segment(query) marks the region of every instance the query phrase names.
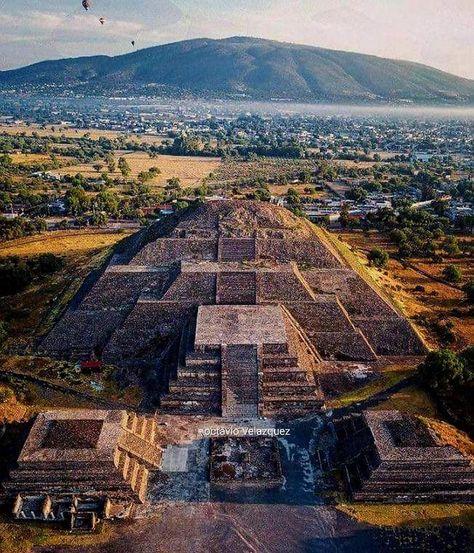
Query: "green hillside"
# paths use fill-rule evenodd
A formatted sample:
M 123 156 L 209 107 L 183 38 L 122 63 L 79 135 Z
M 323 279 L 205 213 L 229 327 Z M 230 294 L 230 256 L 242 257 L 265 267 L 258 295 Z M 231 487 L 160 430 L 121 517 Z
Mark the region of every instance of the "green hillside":
M 0 87 L 5 88 L 37 89 L 49 85 L 73 90 L 88 87 L 95 91 L 110 93 L 126 90 L 130 92 L 145 87 L 152 91 L 158 89 L 192 92 L 199 95 L 234 97 L 246 97 L 256 99 L 283 99 L 304 101 L 349 102 L 386 101 L 424 103 L 474 103 L 474 81 L 462 78 L 416 63 L 360 54 L 244 37 L 234 37 L 220 40 L 198 39 L 158 46 L 115 57 L 101 56 L 42 62 L 22 69 L 0 72 Z

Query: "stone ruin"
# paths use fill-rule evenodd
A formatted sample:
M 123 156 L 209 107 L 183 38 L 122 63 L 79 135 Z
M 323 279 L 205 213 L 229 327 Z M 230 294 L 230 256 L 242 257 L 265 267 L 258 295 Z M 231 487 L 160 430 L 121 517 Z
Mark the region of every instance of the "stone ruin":
M 358 501 L 384 503 L 453 502 L 474 503 L 474 471 L 471 460 L 463 455 L 454 447 L 445 444 L 417 417 L 404 414 L 398 411 L 365 411 L 361 413 L 355 413 L 333 420 L 333 427 L 338 440 L 340 463 L 348 490 L 353 500 Z
M 152 370 L 160 384 L 160 405 L 163 411 L 179 413 L 224 414 L 231 417 L 263 415 L 302 414 L 322 408 L 323 400 L 317 377 L 319 364 L 325 360 L 375 362 L 379 356 L 423 355 L 424 346 L 408 322 L 319 238 L 309 223 L 295 217 L 285 209 L 261 202 L 241 201 L 217 201 L 201 205 L 157 223 L 137 234 L 126 249 L 114 255 L 94 284 L 86 283 L 51 332 L 42 340 L 39 349 L 42 353 L 63 358 L 99 359 L 140 375 Z M 280 329 L 276 341 L 269 331 L 271 327 Z M 249 317 L 239 316 L 245 311 Z
M 211 439 L 210 462 L 210 481 L 212 485 L 229 487 L 240 486 L 248 486 L 266 488 L 280 488 L 284 483 L 278 442 L 275 437 L 256 438 L 252 437 L 220 437 Z
M 161 449 L 155 444 L 156 422 L 152 419 L 121 411 L 110 411 L 76 409 L 41 413 L 37 417 L 18 458 L 16 467 L 10 471 L 10 478 L 2 484 L 6 492 L 13 500 L 13 515 L 18 520 L 66 523 L 73 529 L 90 529 L 100 520 L 106 518 L 125 518 L 133 516 L 135 505 L 145 502 L 150 471 L 158 469 L 161 461 Z

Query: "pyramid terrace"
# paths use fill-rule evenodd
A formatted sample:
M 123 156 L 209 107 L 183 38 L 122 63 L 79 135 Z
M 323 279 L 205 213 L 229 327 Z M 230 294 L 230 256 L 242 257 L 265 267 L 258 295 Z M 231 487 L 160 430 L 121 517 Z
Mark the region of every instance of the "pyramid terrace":
M 158 468 L 161 460 L 161 451 L 155 444 L 156 424 L 154 420 L 120 411 L 86 410 L 73 410 L 46 412 L 38 415 L 18 458 L 16 467 L 11 470 L 9 480 L 4 482 L 5 491 L 14 499 L 13 515 L 20 520 L 41 520 L 55 522 L 68 522 L 73 526 L 85 521 L 93 526 L 99 520 L 105 518 L 125 518 L 133 515 L 134 506 L 145 501 L 150 472 Z
M 355 501 L 394 503 L 439 502 L 474 502 L 474 469 L 470 460 L 453 447 L 445 444 L 431 431 L 421 419 L 395 411 L 366 411 L 362 413 L 356 413 L 334 420 L 334 429 L 338 439 L 341 459 L 341 464 L 349 492 Z
M 374 363 L 382 356 L 423 355 L 424 346 L 406 319 L 351 268 L 309 223 L 276 206 L 253 201 L 216 201 L 186 210 L 137 234 L 127 248 L 114 256 L 94 283 L 82 289 L 53 329 L 40 344 L 40 352 L 51 356 L 84 360 L 96 359 L 124 368 L 140 380 L 151 374 L 159 385 L 153 392 L 155 402 L 163 413 L 200 414 L 218 414 L 230 417 L 300 415 L 319 411 L 325 404 L 318 377 L 323 362 L 338 361 Z

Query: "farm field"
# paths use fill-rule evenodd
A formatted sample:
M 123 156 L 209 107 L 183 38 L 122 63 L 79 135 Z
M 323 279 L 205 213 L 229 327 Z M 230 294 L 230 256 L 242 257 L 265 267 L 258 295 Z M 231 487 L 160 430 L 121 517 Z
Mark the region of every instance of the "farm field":
M 218 169 L 221 163 L 220 158 L 215 158 L 192 156 L 179 156 L 161 155 L 151 158 L 147 153 L 141 152 L 129 152 L 119 151 L 114 153 L 116 162 L 119 157 L 124 157 L 129 165 L 131 170 L 131 177 L 136 179 L 140 172 L 147 171 L 152 167 L 157 167 L 162 172 L 152 180 L 148 182 L 152 187 L 161 188 L 165 186 L 167 180 L 173 177 L 179 178 L 183 187 L 194 187 L 199 185 L 203 179 L 207 177 Z M 68 167 L 63 167 L 54 172 L 63 175 L 73 175 L 80 173 L 86 177 L 99 178 L 102 171 L 96 171 L 93 166 L 96 162 L 92 162 L 87 164 L 81 164 Z M 108 173 L 110 178 L 121 177 L 120 173 L 117 169 L 114 173 Z
M 93 139 L 97 139 L 101 137 L 112 138 L 116 138 L 124 136 L 128 139 L 149 144 L 160 144 L 165 138 L 153 135 L 142 135 L 130 134 L 117 131 L 96 129 L 80 129 L 69 127 L 53 126 L 49 125 L 45 127 L 36 124 L 26 125 L 10 125 L 0 124 L 0 134 L 5 133 L 10 135 L 23 134 L 30 136 L 35 133 L 42 137 L 51 136 L 59 137 L 64 136 L 70 138 L 80 138 L 86 135 Z
M 105 248 L 110 247 L 127 236 L 128 232 L 106 231 L 99 229 L 93 230 L 85 230 L 55 231 L 18 239 L 6 242 L 0 244 L 0 257 L 16 256 L 25 257 L 37 255 L 44 253 L 55 253 L 53 254 L 75 257 Z
M 34 164 L 47 163 L 51 162 L 51 158 L 48 154 L 20 153 L 9 154 L 14 164 Z M 62 158 L 61 162 L 62 161 L 67 162 L 67 158 Z

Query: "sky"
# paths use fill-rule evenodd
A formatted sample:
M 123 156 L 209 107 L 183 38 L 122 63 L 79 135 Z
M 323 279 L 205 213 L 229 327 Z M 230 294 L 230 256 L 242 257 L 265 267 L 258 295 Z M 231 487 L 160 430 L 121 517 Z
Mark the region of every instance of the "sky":
M 420 62 L 474 80 L 474 0 L 92 0 L 92 8 L 87 12 L 81 7 L 81 0 L 0 0 L 0 70 L 22 66 L 46 59 L 102 54 L 111 56 L 132 50 L 131 41 L 135 40 L 137 49 L 196 37 L 218 38 L 239 35 L 259 37 Z M 99 17 L 105 17 L 105 25 L 100 24 Z

